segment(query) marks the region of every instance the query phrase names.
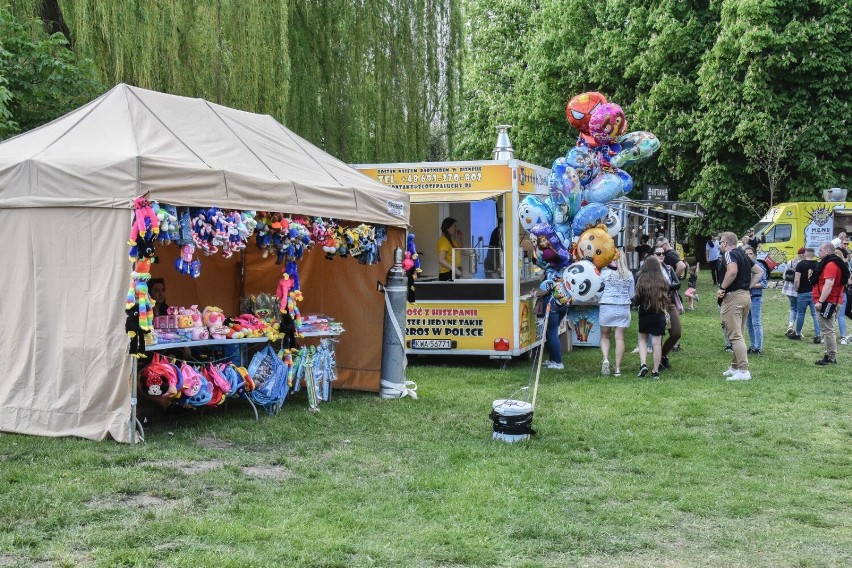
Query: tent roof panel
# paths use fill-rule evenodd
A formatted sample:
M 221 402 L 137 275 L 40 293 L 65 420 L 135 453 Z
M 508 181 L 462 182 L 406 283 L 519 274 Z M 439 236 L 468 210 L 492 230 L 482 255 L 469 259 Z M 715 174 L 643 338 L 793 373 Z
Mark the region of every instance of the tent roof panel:
M 40 128 L 0 143 L 0 208 L 42 206 L 46 203 L 90 207 L 124 198 L 128 209 L 134 196 L 151 190 L 153 197 L 180 205 L 205 206 L 211 205 L 283 211 L 407 227 L 410 201 L 405 193 L 378 183 L 304 140 L 271 117 L 232 109 L 197 99 L 165 94 L 120 84 L 92 102 Z

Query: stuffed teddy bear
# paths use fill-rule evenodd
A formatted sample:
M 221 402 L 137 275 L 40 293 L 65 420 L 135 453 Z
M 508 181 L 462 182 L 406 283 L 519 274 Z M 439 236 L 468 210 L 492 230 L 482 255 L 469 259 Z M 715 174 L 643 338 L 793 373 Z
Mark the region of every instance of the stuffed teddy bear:
M 591 261 L 598 270 L 602 269 L 619 257 L 619 253 L 613 239 L 609 234 L 604 224 L 600 224 L 584 231 L 580 236 L 575 246 L 574 255 L 577 260 L 587 259 Z

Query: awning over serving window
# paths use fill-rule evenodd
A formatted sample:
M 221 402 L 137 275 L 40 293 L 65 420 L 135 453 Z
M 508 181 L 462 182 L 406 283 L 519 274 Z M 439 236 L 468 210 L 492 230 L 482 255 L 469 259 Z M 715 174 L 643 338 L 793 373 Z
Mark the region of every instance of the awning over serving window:
M 480 201 L 498 196 L 506 193 L 510 193 L 511 189 L 503 190 L 491 190 L 458 192 L 426 192 L 410 193 L 410 203 L 414 204 L 421 203 L 463 202 L 466 201 Z
M 651 212 L 659 214 L 671 215 L 690 219 L 697 218 L 703 218 L 705 211 L 702 205 L 698 202 L 680 201 L 641 201 L 622 198 L 611 201 L 611 206 L 627 209 L 629 213 L 635 213 L 634 209 L 647 209 L 649 213 Z

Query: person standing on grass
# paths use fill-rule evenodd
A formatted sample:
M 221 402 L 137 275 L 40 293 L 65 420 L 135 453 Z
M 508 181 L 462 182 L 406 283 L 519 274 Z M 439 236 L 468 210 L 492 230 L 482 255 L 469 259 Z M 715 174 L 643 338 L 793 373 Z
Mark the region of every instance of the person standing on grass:
M 538 289 L 532 293 L 537 297 L 545 297 L 550 306 L 550 310 L 545 323 L 545 347 L 548 353 L 548 360 L 545 366 L 550 369 L 562 370 L 564 368 L 558 330 L 562 319 L 567 315 L 569 296 L 562 281 L 561 272 L 548 267 L 544 272 L 543 279 Z
M 845 288 L 841 293 L 841 301 L 838 307 L 838 313 L 837 318 L 840 334 L 839 344 L 846 345 L 851 341 L 847 334 L 846 320 L 845 313 L 848 300 L 846 292 L 847 287 L 852 284 L 852 280 L 840 284 Z M 848 247 L 849 240 L 842 231 L 836 240 L 840 244 L 835 244 L 835 240 L 831 242 L 836 246 L 836 254 L 843 260 L 847 267 L 849 267 L 852 256 Z
M 819 249 L 821 260 L 811 277 L 814 306 L 818 314 L 822 340 L 825 350 L 823 358 L 815 362 L 819 365 L 836 364 L 836 328 L 837 308 L 840 303 L 840 297 L 843 292 L 843 283 L 849 280 L 850 275 L 848 265 L 836 254 L 834 245 L 830 242 L 825 242 Z
M 733 350 L 732 361 L 729 368 L 722 374 L 730 381 L 746 381 L 751 379 L 747 350 L 744 339 L 745 327 L 751 304 L 750 290 L 752 281 L 752 274 L 760 274 L 760 270 L 737 245 L 737 238 L 734 233 L 725 232 L 720 235 L 720 247 L 723 254 L 723 263 L 725 271 L 717 296 L 721 306 L 721 318 Z
M 665 277 L 663 272 L 664 268 L 661 262 L 662 255 L 653 254 L 647 257 L 636 284 L 634 302 L 638 307 L 638 329 L 640 369 L 637 377 L 642 378 L 648 375 L 649 369 L 647 365 L 648 339 L 650 334 L 653 354 L 652 378 L 659 379 L 659 372 L 662 359 L 662 336 L 665 332 L 666 324 L 666 314 L 670 300 L 669 295 L 670 283 Z
M 804 258 L 805 248 L 801 247 L 798 252 L 797 256 L 787 264 L 783 279 L 782 294 L 787 297 L 790 305 L 786 335 L 788 338 L 796 332 L 798 294 L 795 282 L 796 267 L 798 263 Z
M 718 285 L 717 273 L 718 271 L 718 264 L 720 256 L 719 243 L 718 245 L 717 235 L 713 233 L 705 246 L 706 260 L 711 270 L 714 287 Z
M 746 242 L 747 246 L 751 246 L 756 253 L 758 251 L 760 243 L 760 239 L 757 238 L 753 229 L 749 229 L 747 233 L 747 240 Z
M 630 306 L 635 290 L 634 278 L 627 265 L 626 255 L 620 254 L 614 265 L 604 268 L 601 275 L 604 284 L 604 288 L 599 301 L 600 306 L 599 319 L 601 327 L 600 347 L 603 357 L 601 369 L 602 375 L 606 376 L 610 374 L 610 366 L 608 357 L 611 333 L 615 329 L 615 361 L 614 376 L 620 376 L 622 363 L 625 347 L 625 332 L 631 322 L 631 313 Z
M 694 302 L 699 300 L 697 289 L 697 279 L 699 271 L 699 265 L 696 261 L 696 265 L 690 265 L 687 272 L 688 274 L 687 289 L 684 295 L 689 299 L 688 306 L 688 310 L 695 310 Z
M 818 264 L 814 257 L 814 250 L 806 247 L 803 260 L 799 261 L 796 267 L 796 272 L 794 282 L 797 292 L 797 319 L 795 332 L 787 336 L 791 339 L 796 340 L 801 340 L 805 316 L 805 311 L 809 309 L 812 317 L 814 329 L 814 343 L 820 343 L 820 328 L 816 315 L 812 293 L 811 277 Z
M 763 291 L 767 286 L 767 275 L 768 271 L 761 262 L 756 259 L 756 250 L 749 246 L 745 248 L 745 254 L 760 270 L 760 274 L 753 276 L 750 287 L 751 304 L 747 319 L 747 326 L 750 345 L 747 352 L 751 354 L 761 355 L 763 343 L 762 310 Z
M 678 343 L 682 333 L 682 329 L 680 313 L 675 303 L 674 297 L 677 293 L 680 286 L 679 279 L 684 278 L 687 265 L 680 257 L 665 237 L 658 237 L 654 251 L 656 256 L 659 250 L 663 250 L 663 258 L 657 257 L 664 265 L 669 267 L 673 270 L 668 271 L 667 278 L 671 283 L 678 281 L 677 287 L 673 287 L 669 296 L 668 312 L 670 325 L 669 334 L 662 346 L 662 368 L 669 370 L 673 369 L 667 356 Z

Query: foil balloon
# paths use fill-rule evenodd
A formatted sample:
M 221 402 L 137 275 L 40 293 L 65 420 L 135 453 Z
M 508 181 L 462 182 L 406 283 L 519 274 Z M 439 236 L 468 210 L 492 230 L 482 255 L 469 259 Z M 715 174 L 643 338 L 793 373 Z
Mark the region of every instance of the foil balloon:
M 593 111 L 601 105 L 607 103 L 605 96 L 598 92 L 587 92 L 575 96 L 569 100 L 566 106 L 566 115 L 568 120 L 571 125 L 582 133 L 589 134 L 589 120 Z
M 584 195 L 587 201 L 595 203 L 606 203 L 615 198 L 623 195 L 624 181 L 618 172 L 602 172 L 594 177 L 586 187 L 586 191 Z
M 570 221 L 580 208 L 582 186 L 577 173 L 573 168 L 567 165 L 565 158 L 559 157 L 554 163 L 548 178 L 548 183 L 550 191 L 550 202 L 554 215 L 554 224 L 562 224 Z
M 608 233 L 605 225 L 602 224 L 586 230 L 579 237 L 574 253 L 575 258 L 579 260 L 585 259 L 591 261 L 597 269 L 602 269 L 619 256 L 612 236 Z
M 632 176 L 625 171 L 621 169 L 616 168 L 615 171 L 620 178 L 622 182 L 622 194 L 624 195 L 629 194 L 633 190 L 634 186 L 633 180 Z
M 574 236 L 579 236 L 587 229 L 596 226 L 600 224 L 604 224 L 609 212 L 609 208 L 600 203 L 591 203 L 582 206 L 572 221 L 572 229 Z
M 541 199 L 541 196 L 529 195 L 523 199 L 518 207 L 518 214 L 521 226 L 528 231 L 535 225 L 540 223 L 553 224 L 553 211 L 550 205 Z
M 593 110 L 589 119 L 589 134 L 601 145 L 608 145 L 616 143 L 621 136 L 627 131 L 627 122 L 622 109 L 619 105 L 612 103 L 604 103 L 597 107 Z
M 620 216 L 616 210 L 610 209 L 607 215 L 607 217 L 604 223 L 606 227 L 608 233 L 614 240 L 621 231 L 622 227 L 621 220 Z
M 535 238 L 536 246 L 539 252 L 539 257 L 543 261 L 542 266 L 549 266 L 556 269 L 562 269 L 570 264 L 570 255 L 567 249 L 563 245 L 561 240 L 554 230 L 550 225 L 543 223 L 534 225 L 529 231 Z
M 621 149 L 613 156 L 609 160 L 612 166 L 620 168 L 626 167 L 634 164 L 646 159 L 656 153 L 660 147 L 660 143 L 657 137 L 653 133 L 645 131 L 635 131 L 623 135 L 618 140 Z
M 570 293 L 574 301 L 588 301 L 593 299 L 597 295 L 603 291 L 604 283 L 598 270 L 590 260 L 580 260 L 573 263 L 564 270 L 563 275 L 563 283 Z
M 598 153 L 584 145 L 579 145 L 570 149 L 565 155 L 566 164 L 574 169 L 578 176 L 582 186 L 586 186 L 591 180 L 595 176 L 600 172 L 600 158 Z

